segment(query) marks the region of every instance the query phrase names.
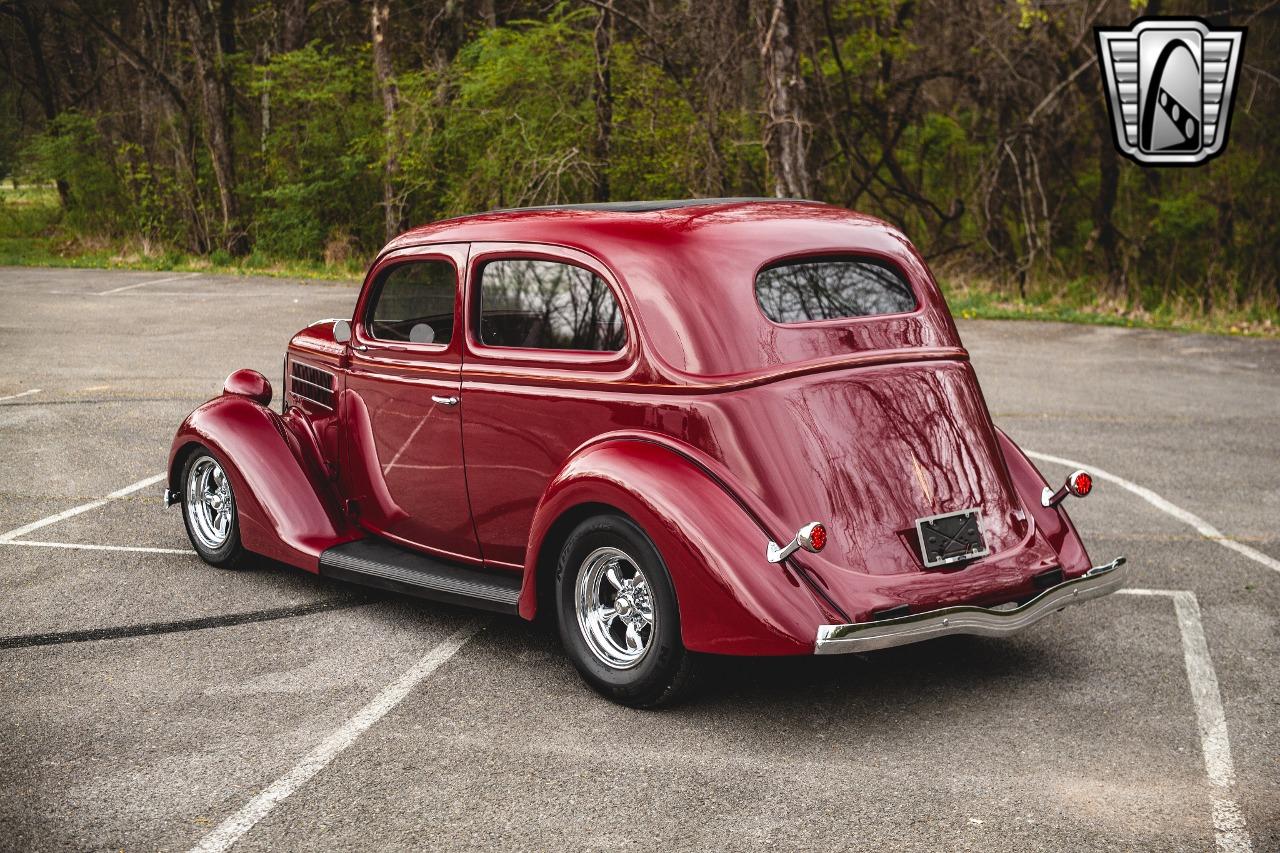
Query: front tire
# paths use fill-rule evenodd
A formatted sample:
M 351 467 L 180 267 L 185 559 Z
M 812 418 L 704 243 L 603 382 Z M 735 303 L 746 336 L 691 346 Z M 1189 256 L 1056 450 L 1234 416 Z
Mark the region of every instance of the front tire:
M 200 558 L 215 567 L 233 569 L 243 566 L 247 553 L 241 543 L 237 509 L 231 483 L 220 461 L 206 448 L 202 446 L 188 456 L 182 470 L 183 497 L 182 502 L 184 521 L 189 539 Z
M 633 521 L 617 515 L 598 515 L 583 521 L 569 536 L 561 552 L 556 575 L 557 616 L 562 643 L 580 674 L 594 689 L 615 702 L 637 708 L 651 708 L 672 703 L 686 696 L 693 686 L 697 659 L 683 647 L 676 598 L 670 576 L 655 546 Z

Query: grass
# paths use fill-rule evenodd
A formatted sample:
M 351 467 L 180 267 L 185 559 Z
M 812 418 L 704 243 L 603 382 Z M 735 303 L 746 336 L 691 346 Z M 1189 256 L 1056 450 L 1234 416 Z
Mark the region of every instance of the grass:
M 314 260 L 270 257 L 256 252 L 238 260 L 220 251 L 204 257 L 135 239 L 92 238 L 69 233 L 63 226 L 56 190 L 52 187 L 13 186 L 0 186 L 0 265 L 199 272 L 359 282 L 366 269 L 363 258 L 330 264 Z M 1218 309 L 1208 313 L 1185 301 L 1164 302 L 1153 309 L 1135 308 L 1121 301 L 1099 297 L 1095 281 L 1036 281 L 1028 287 L 1026 297 L 1011 295 L 1011 289 L 990 279 L 958 273 L 938 275 L 954 316 L 965 319 L 1026 319 L 1230 335 L 1280 337 L 1280 312 L 1257 307 Z
M 1184 300 L 1176 300 L 1161 304 L 1153 309 L 1135 308 L 1125 301 L 1099 296 L 1095 290 L 1076 281 L 1069 283 L 1042 281 L 1029 285 L 1027 298 L 1013 295 L 992 280 L 959 276 L 940 276 L 940 282 L 954 317 L 966 319 L 1026 319 L 1134 328 L 1146 328 L 1186 332 L 1259 337 L 1280 337 L 1280 313 L 1255 306 L 1240 308 L 1219 308 L 1207 313 Z
M 366 266 L 361 258 L 331 265 L 317 260 L 274 257 L 255 252 L 243 258 L 234 258 L 224 252 L 196 255 L 140 239 L 124 239 L 76 235 L 64 229 L 56 190 L 52 187 L 14 187 L 7 184 L 0 186 L 0 266 L 27 266 L 191 272 L 347 281 L 357 282 L 363 279 Z

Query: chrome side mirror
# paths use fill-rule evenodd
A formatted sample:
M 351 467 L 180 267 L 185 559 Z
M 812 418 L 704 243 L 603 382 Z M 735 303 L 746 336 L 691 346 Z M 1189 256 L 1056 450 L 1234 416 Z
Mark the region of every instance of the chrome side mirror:
M 345 343 L 351 340 L 352 332 L 350 322 L 344 319 L 339 319 L 334 322 L 332 329 L 333 339 L 338 343 Z
M 784 560 L 801 548 L 812 553 L 818 553 L 824 548 L 827 542 L 827 532 L 824 525 L 819 522 L 811 522 L 800 529 L 793 540 L 785 546 L 778 546 L 773 540 L 768 543 L 766 558 L 770 563 L 778 563 Z

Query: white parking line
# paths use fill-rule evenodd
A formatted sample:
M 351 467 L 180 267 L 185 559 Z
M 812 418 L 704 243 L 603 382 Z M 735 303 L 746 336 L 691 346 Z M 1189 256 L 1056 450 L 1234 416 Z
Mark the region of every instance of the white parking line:
M 1123 589 L 1123 595 L 1166 597 L 1174 602 L 1183 645 L 1184 663 L 1196 712 L 1204 762 L 1210 786 L 1216 847 L 1225 853 L 1248 853 L 1253 850 L 1243 815 L 1234 797 L 1235 775 L 1222 700 L 1195 593 L 1184 590 Z M 430 651 L 305 756 L 293 768 L 215 828 L 192 849 L 192 853 L 227 850 L 280 803 L 316 775 L 454 655 L 485 625 L 477 622 L 455 632 Z M 29 541 L 16 541 L 18 537 L 99 507 L 165 480 L 163 472 L 125 487 L 98 499 L 0 534 L 0 545 L 173 554 L 194 554 L 186 549 L 177 549 Z M 1083 468 L 1142 497 L 1156 507 L 1196 528 L 1202 535 L 1280 572 L 1280 562 L 1227 538 L 1201 518 L 1174 505 L 1153 492 L 1117 476 L 1059 457 L 1028 451 L 1028 456 L 1073 468 Z
M 1249 546 L 1226 537 L 1223 533 L 1198 516 L 1170 502 L 1151 490 L 1115 475 L 1086 464 L 1056 456 L 1025 450 L 1026 455 L 1036 459 L 1087 471 L 1097 478 L 1111 482 L 1137 495 L 1162 511 L 1195 528 L 1202 536 L 1280 573 L 1280 561 Z
M 0 402 L 16 399 L 35 394 L 40 393 L 41 389 L 31 389 L 19 393 L 0 397 Z
M 1217 677 L 1210 657 L 1197 598 L 1193 592 L 1181 590 L 1123 589 L 1118 592 L 1133 595 L 1166 597 L 1173 600 L 1181 633 L 1185 667 L 1196 711 L 1205 768 L 1212 789 L 1211 798 L 1217 849 L 1226 853 L 1245 853 L 1252 850 L 1243 815 L 1232 794 L 1235 777 L 1227 727 Z
M 202 273 L 190 273 L 190 274 L 175 276 L 154 280 L 141 282 L 111 289 L 106 291 L 98 292 L 93 295 L 105 296 L 132 290 L 150 285 L 166 283 L 198 277 Z
M 408 670 L 385 688 L 351 718 L 307 754 L 286 774 L 274 782 L 234 814 L 226 819 L 191 849 L 191 853 L 220 853 L 227 850 L 280 803 L 327 766 L 338 755 L 405 698 L 420 683 L 456 654 L 486 623 L 480 622 L 461 628 L 432 649 Z
M 154 547 L 106 545 L 99 544 L 54 542 L 23 540 L 5 540 L 0 542 L 0 546 L 19 546 L 84 550 L 111 551 L 146 553 L 192 555 L 196 554 L 194 550 Z
M 160 482 L 167 477 L 162 473 L 142 480 L 111 493 L 105 497 L 78 506 L 14 529 L 0 535 L 0 544 L 6 544 L 23 535 L 82 513 L 95 509 L 115 500 Z

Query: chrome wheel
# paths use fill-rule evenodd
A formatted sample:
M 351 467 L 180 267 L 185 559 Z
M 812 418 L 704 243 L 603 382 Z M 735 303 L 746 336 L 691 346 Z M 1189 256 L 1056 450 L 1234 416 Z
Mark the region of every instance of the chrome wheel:
M 224 547 L 232 535 L 234 527 L 234 504 L 230 484 L 221 466 L 210 456 L 200 456 L 190 467 L 185 486 L 184 498 L 190 533 L 197 543 L 210 552 L 216 552 Z
M 575 607 L 578 624 L 588 647 L 597 659 L 614 669 L 629 669 L 641 661 L 652 643 L 655 627 L 655 609 L 648 579 L 635 561 L 623 551 L 614 547 L 602 547 L 591 552 L 579 567 L 576 586 Z

